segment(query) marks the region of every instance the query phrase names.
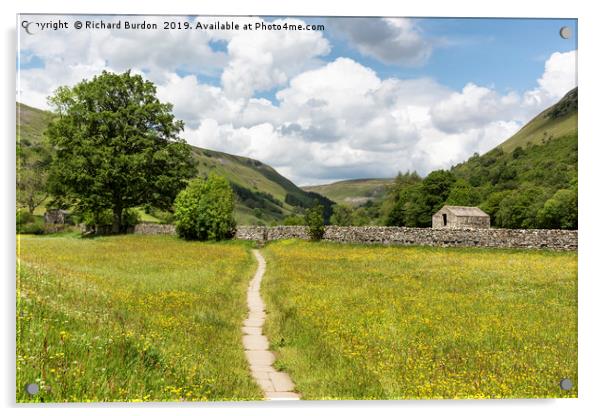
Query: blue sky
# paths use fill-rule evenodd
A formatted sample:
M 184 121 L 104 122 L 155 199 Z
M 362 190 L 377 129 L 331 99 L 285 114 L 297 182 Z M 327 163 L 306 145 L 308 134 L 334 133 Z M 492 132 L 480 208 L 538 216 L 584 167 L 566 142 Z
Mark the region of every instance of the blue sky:
M 46 98 L 60 85 L 71 85 L 106 70 L 118 72 L 130 69 L 155 83 L 160 100 L 173 103 L 175 116 L 185 121 L 184 139 L 194 145 L 262 160 L 301 185 L 364 177 L 392 177 L 399 171 L 415 170 L 422 174 L 463 161 L 475 152 L 486 152 L 509 137 L 539 112 L 557 101 L 576 84 L 577 21 L 573 19 L 509 19 L 254 17 L 181 17 L 192 23 L 222 21 L 324 24 L 325 31 L 181 31 L 73 30 L 75 20 L 129 20 L 157 22 L 160 28 L 163 20 L 178 20 L 178 16 L 66 16 L 22 15 L 20 19 L 37 22 L 61 19 L 71 23 L 71 29 L 38 31 L 31 36 L 20 30 L 18 62 L 19 89 L 17 100 L 36 107 L 47 108 Z M 558 32 L 563 25 L 571 28 L 571 39 L 563 39 Z
M 514 90 L 521 92 L 533 88 L 547 58 L 554 52 L 565 52 L 577 49 L 578 30 L 577 19 L 530 19 L 444 18 L 417 18 L 413 19 L 426 38 L 432 39 L 435 45 L 430 59 L 424 65 L 408 66 L 386 64 L 361 53 L 351 44 L 328 29 L 328 21 L 322 18 L 307 18 L 306 22 L 326 24 L 324 35 L 331 41 L 332 51 L 325 58 L 331 60 L 339 56 L 347 56 L 375 70 L 381 78 L 397 77 L 401 78 L 430 77 L 445 85 L 455 89 L 460 89 L 470 82 L 488 86 L 493 86 L 502 91 Z M 559 34 L 560 28 L 566 26 L 571 29 L 572 37 L 564 40 Z M 275 90 L 261 92 L 259 96 L 274 100 Z M 219 84 L 219 76 L 212 81 Z
M 340 56 L 347 56 L 375 70 L 381 78 L 397 77 L 401 78 L 430 77 L 445 85 L 455 89 L 460 89 L 470 82 L 494 87 L 502 91 L 525 91 L 536 86 L 536 81 L 547 58 L 554 52 L 565 52 L 577 49 L 578 36 L 577 19 L 561 19 L 443 18 L 417 18 L 413 19 L 426 38 L 432 39 L 435 46 L 429 60 L 423 65 L 407 66 L 384 63 L 361 53 L 350 44 L 328 28 L 328 20 L 321 18 L 305 18 L 308 23 L 325 24 L 324 36 L 331 42 L 332 50 L 324 59 L 333 60 Z M 220 84 L 220 73 L 213 75 L 197 74 L 200 81 L 216 85 Z M 275 101 L 276 88 L 258 92 L 257 96 Z M 227 43 L 223 40 L 209 43 L 213 50 L 227 52 Z M 572 36 L 568 39 L 563 39 L 559 34 L 560 28 L 565 26 L 571 29 Z M 178 70 L 180 75 L 191 74 L 186 70 Z M 33 60 L 31 65 L 39 65 L 41 61 Z M 279 17 L 272 17 L 265 20 L 271 21 Z
M 434 46 L 432 54 L 428 61 L 422 65 L 408 66 L 382 63 L 377 59 L 362 54 L 348 42 L 329 29 L 327 20 L 323 18 L 305 18 L 306 22 L 323 24 L 327 27 L 323 34 L 331 42 L 331 52 L 322 58 L 332 60 L 339 56 L 347 56 L 375 70 L 381 78 L 397 77 L 401 78 L 430 77 L 451 88 L 460 89 L 470 82 L 488 86 L 493 86 L 502 91 L 524 91 L 536 86 L 536 81 L 547 58 L 554 52 L 565 52 L 577 49 L 577 19 L 549 19 L 425 18 L 413 18 L 425 37 L 433 40 Z M 26 69 L 43 67 L 44 60 L 28 51 L 23 50 L 21 68 Z M 196 75 L 200 82 L 219 86 L 221 72 L 210 75 L 198 71 Z M 227 52 L 227 42 L 223 40 L 209 42 L 210 47 L 216 51 Z M 275 101 L 276 88 L 266 91 L 258 91 L 257 96 Z M 572 35 L 570 39 L 563 39 L 559 34 L 559 29 L 565 26 L 570 27 Z M 178 69 L 177 73 L 182 76 L 195 73 L 187 69 Z M 265 19 L 271 21 L 280 17 L 270 17 Z

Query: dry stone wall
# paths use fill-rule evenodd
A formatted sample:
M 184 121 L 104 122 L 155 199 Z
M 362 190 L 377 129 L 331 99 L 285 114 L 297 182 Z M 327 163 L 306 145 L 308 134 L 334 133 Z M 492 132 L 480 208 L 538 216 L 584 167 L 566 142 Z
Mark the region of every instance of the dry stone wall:
M 442 229 L 368 226 L 362 227 L 349 227 L 327 226 L 323 240 L 345 243 L 368 243 L 406 245 L 415 245 L 453 247 L 488 247 L 511 248 L 527 248 L 531 249 L 544 248 L 559 250 L 576 250 L 578 246 L 578 232 L 574 230 L 498 229 Z M 239 226 L 234 238 L 243 240 L 270 241 L 293 238 L 310 239 L 305 226 L 276 226 L 272 227 L 254 226 Z M 138 224 L 135 229 L 135 233 L 144 234 L 175 234 L 175 227 L 171 225 L 147 224 Z
M 576 230 L 498 229 L 444 229 L 370 226 L 362 227 L 349 227 L 327 226 L 324 236 L 324 240 L 346 243 L 368 243 L 410 245 L 473 247 L 536 248 L 547 248 L 561 250 L 576 250 L 578 246 L 578 234 Z M 237 231 L 235 238 L 246 240 L 268 241 L 292 238 L 310 239 L 305 226 L 286 226 L 266 227 L 240 226 Z
M 176 235 L 175 225 L 171 224 L 142 223 L 135 225 L 134 234 L 157 235 Z

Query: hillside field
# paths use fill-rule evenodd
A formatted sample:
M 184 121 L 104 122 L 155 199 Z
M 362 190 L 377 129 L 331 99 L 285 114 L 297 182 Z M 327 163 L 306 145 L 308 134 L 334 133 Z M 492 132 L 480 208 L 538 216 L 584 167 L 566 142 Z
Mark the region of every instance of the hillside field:
M 276 366 L 289 372 L 304 399 L 396 399 L 577 397 L 577 254 L 567 252 L 409 247 L 393 247 L 311 243 L 291 240 L 270 244 L 263 250 L 268 264 L 263 289 L 268 309 L 267 334 L 277 354 Z M 564 377 L 573 380 L 574 389 L 562 391 L 558 384 Z
M 256 266 L 247 244 L 240 242 L 214 243 L 185 242 L 172 237 L 128 235 L 89 239 L 67 236 L 19 237 L 17 289 L 17 402 L 162 401 L 249 400 L 262 398 L 261 392 L 250 376 L 242 347 L 241 325 L 246 313 L 246 289 Z M 30 397 L 24 390 L 26 383 L 37 383 L 42 387 L 39 394 Z
M 307 186 L 301 188 L 305 190 L 318 193 L 325 196 L 339 204 L 346 204 L 352 206 L 358 206 L 364 204 L 369 201 L 377 202 L 382 201 L 385 197 L 389 186 L 393 184 L 393 179 L 385 178 L 377 178 L 373 179 L 358 179 L 341 181 L 323 185 Z

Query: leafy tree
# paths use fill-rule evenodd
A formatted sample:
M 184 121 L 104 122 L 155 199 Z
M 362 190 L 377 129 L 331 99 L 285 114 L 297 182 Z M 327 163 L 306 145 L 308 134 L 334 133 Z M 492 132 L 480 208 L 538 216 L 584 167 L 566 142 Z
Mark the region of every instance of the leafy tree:
M 537 187 L 525 187 L 511 192 L 501 201 L 495 218 L 497 226 L 504 228 L 533 228 L 537 226 L 537 213 L 546 199 L 546 193 L 544 189 Z
M 398 196 L 400 191 L 408 186 L 410 186 L 421 182 L 422 178 L 415 172 L 411 172 L 407 171 L 406 173 L 399 172 L 395 178 L 393 183 L 388 190 L 388 194 L 391 195 Z
M 84 80 L 73 87 L 60 87 L 49 100 L 57 116 L 50 124 L 46 133 L 56 153 L 50 169 L 49 183 L 50 189 L 56 200 L 75 206 L 77 211 L 97 214 L 108 209 L 112 212 L 112 232 L 123 232 L 125 227 L 123 219 L 124 210 L 145 204 L 149 204 L 164 209 L 170 209 L 175 197 L 195 171 L 190 149 L 178 135 L 183 129 L 183 122 L 174 119 L 171 104 L 162 103 L 157 99 L 155 86 L 138 75 L 133 75 L 128 71 L 120 75 L 105 71 L 91 80 Z
M 179 193 L 175 201 L 175 213 L 176 231 L 180 237 L 190 240 L 219 240 L 230 238 L 234 235 L 236 225 L 233 214 L 234 210 L 234 194 L 226 178 L 211 173 L 206 179 L 200 178 L 192 180 L 184 190 Z
M 473 206 L 478 205 L 480 199 L 480 195 L 477 189 L 469 184 L 466 180 L 462 179 L 458 179 L 454 184 L 451 189 L 449 195 L 445 204 L 452 205 L 469 206 Z
M 542 228 L 565 229 L 577 229 L 578 223 L 578 203 L 577 188 L 573 189 L 562 189 L 557 191 L 552 198 L 548 199 L 542 208 L 538 211 L 537 216 L 539 224 Z
M 406 189 L 400 194 L 399 203 L 401 206 L 403 222 L 396 225 L 411 227 L 428 227 L 431 225 L 432 209 L 427 202 L 427 200 L 424 196 L 424 189 L 421 184 L 416 184 L 418 185 Z
M 113 212 L 109 209 L 105 209 L 100 211 L 91 211 L 83 212 L 80 218 L 81 222 L 86 225 L 86 227 L 91 233 L 103 234 L 107 232 L 106 230 L 112 228 Z M 126 230 L 130 227 L 134 226 L 140 222 L 140 216 L 138 212 L 132 209 L 124 209 L 122 216 L 122 225 Z
M 50 150 L 46 142 L 35 145 L 28 145 L 19 143 L 17 147 L 17 187 L 16 192 L 17 202 L 19 205 L 28 209 L 29 213 L 33 214 L 34 210 L 45 201 L 48 196 L 47 186 L 48 171 L 51 159 Z
M 366 209 L 364 208 L 358 208 L 354 210 L 352 220 L 352 224 L 355 226 L 366 226 L 371 224 L 371 220 Z
M 341 226 L 348 226 L 352 225 L 353 219 L 353 212 L 352 208 L 346 205 L 335 205 L 333 209 L 333 213 L 330 220 L 331 224 Z
M 309 234 L 311 239 L 315 241 L 321 240 L 325 232 L 325 227 L 323 214 L 324 212 L 324 207 L 319 204 L 313 207 L 306 210 L 305 217 L 305 223 L 309 230 Z
M 425 205 L 429 208 L 427 224 L 424 226 L 429 226 L 431 221 L 431 216 L 441 208 L 447 199 L 456 180 L 454 174 L 449 171 L 441 170 L 437 170 L 430 173 L 421 183 L 421 196 L 424 201 Z
M 452 188 L 456 180 L 454 176 L 450 171 L 438 170 L 432 172 L 421 182 L 406 186 L 400 191 L 397 201 L 386 221 L 386 225 L 392 225 L 414 227 L 430 227 L 432 215 L 441 208 L 449 196 Z
M 480 208 L 485 212 L 490 215 L 491 223 L 493 225 L 498 225 L 497 216 L 501 202 L 508 196 L 513 192 L 507 190 L 506 191 L 492 192 L 484 202 L 480 204 Z

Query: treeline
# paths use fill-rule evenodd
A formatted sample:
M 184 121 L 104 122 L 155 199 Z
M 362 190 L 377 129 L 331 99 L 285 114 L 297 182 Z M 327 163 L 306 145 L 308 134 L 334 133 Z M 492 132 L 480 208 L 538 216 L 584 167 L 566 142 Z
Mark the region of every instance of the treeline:
M 238 200 L 244 205 L 254 210 L 258 210 L 261 214 L 268 213 L 277 218 L 282 218 L 283 214 L 282 207 L 283 207 L 283 203 L 272 195 L 266 192 L 258 191 L 254 191 L 239 185 L 233 182 L 229 183 Z
M 303 212 L 307 209 L 309 209 L 319 205 L 323 207 L 323 214 L 324 222 L 328 224 L 333 213 L 333 208 L 336 204 L 328 198 L 320 194 L 313 192 L 306 192 L 303 194 L 297 194 L 287 193 L 285 196 L 285 202 L 291 206 L 300 208 L 299 212 Z M 286 222 L 289 225 L 295 225 L 290 222 L 295 222 L 295 218 Z
M 478 206 L 490 215 L 492 226 L 504 228 L 578 229 L 577 166 L 577 134 L 557 138 L 548 138 L 539 145 L 528 144 L 525 148 L 519 147 L 508 153 L 497 148 L 481 156 L 476 154 L 466 161 L 447 170 L 437 170 L 422 178 L 415 172 L 399 173 L 383 202 L 376 203 L 371 201 L 355 209 L 344 206 L 335 206 L 331 220 L 334 225 L 379 225 L 421 227 L 431 227 L 432 215 L 444 205 Z

